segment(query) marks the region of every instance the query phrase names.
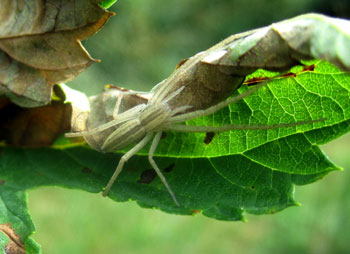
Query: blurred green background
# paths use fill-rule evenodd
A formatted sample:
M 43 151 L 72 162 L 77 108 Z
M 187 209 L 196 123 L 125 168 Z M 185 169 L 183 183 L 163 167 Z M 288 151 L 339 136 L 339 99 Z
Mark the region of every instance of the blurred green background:
M 165 214 L 157 210 L 143 209 L 137 206 L 134 202 L 116 203 L 100 195 L 51 187 L 29 191 L 29 206 L 37 231 L 33 237 L 43 246 L 43 254 L 137 253 L 240 253 L 350 253 L 350 148 L 350 134 L 323 147 L 330 158 L 345 169 L 343 172 L 334 172 L 323 180 L 307 186 L 297 187 L 296 198 L 304 206 L 289 208 L 275 215 L 257 216 L 247 215 L 249 222 L 221 222 L 201 216 L 178 216 Z M 350 17 L 350 5 L 347 0 L 216 0 L 179 0 L 175 1 L 147 0 L 119 0 L 110 10 L 117 12 L 99 33 L 83 42 L 92 56 L 102 60 L 100 64 L 95 64 L 67 85 L 91 95 L 100 93 L 104 85 L 113 84 L 136 90 L 146 91 L 166 77 L 172 72 L 179 61 L 206 49 L 232 34 L 259 27 L 300 14 L 310 12 L 321 12 L 333 16 Z

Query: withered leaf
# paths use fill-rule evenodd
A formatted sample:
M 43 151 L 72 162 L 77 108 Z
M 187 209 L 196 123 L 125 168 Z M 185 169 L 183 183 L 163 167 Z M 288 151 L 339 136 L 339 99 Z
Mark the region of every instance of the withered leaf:
M 203 61 L 209 64 L 236 67 L 231 69 L 239 73 L 249 72 L 253 71 L 257 68 L 262 68 L 270 70 L 282 71 L 288 69 L 296 64 L 301 60 L 314 59 L 322 59 L 330 62 L 345 71 L 350 71 L 350 53 L 348 49 L 348 44 L 350 33 L 349 27 L 350 21 L 336 18 L 331 18 L 323 15 L 315 14 L 306 14 L 300 16 L 273 24 L 269 26 L 251 31 L 246 33 L 237 40 L 237 35 L 233 35 L 222 42 L 220 47 L 216 47 L 216 50 Z
M 81 44 L 80 41 L 92 35 L 101 28 L 113 13 L 108 12 L 99 6 L 97 0 L 76 0 L 72 1 L 58 0 L 41 1 L 29 0 L 6 0 L 1 2 L 0 19 L 0 94 L 7 96 L 13 102 L 24 107 L 33 107 L 48 104 L 51 98 L 52 85 L 71 80 L 97 60 L 93 60 Z
M 10 223 L 0 224 L 0 232 L 1 232 L 9 238 L 9 241 L 5 248 L 5 253 L 8 254 L 25 254 L 26 252 L 24 245 L 21 241 L 21 240 L 20 236 L 17 235 L 15 231 L 12 227 Z
M 58 136 L 70 129 L 70 122 L 72 107 L 70 103 L 64 103 L 64 98 L 60 98 L 60 100 L 54 100 L 49 105 L 33 108 L 22 108 L 5 98 L 2 99 L 0 99 L 0 112 L 1 116 L 0 123 L 0 140 L 5 140 L 7 144 L 17 146 L 27 146 L 32 147 L 45 146 L 49 146 L 56 140 Z M 60 93 L 58 86 L 55 86 L 56 94 Z

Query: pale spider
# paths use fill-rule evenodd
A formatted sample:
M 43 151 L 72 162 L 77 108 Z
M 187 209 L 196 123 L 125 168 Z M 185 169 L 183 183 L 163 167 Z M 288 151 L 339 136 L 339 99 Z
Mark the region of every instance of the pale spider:
M 240 95 L 229 97 L 236 90 L 240 87 L 244 80 L 245 76 L 235 74 L 236 70 L 232 71 L 232 67 L 210 65 L 207 60 L 222 55 L 222 52 L 215 52 L 215 46 L 211 50 L 198 54 L 182 64 L 169 78 L 158 85 L 150 92 L 151 96 L 147 103 L 142 103 L 120 113 L 119 108 L 122 97 L 118 98 L 115 112 L 114 119 L 97 127 L 86 131 L 66 134 L 66 137 L 72 137 L 83 136 L 86 140 L 104 131 L 114 129 L 101 142 L 93 145 L 94 149 L 104 152 L 111 152 L 125 147 L 131 144 L 138 142 L 135 146 L 122 156 L 114 173 L 103 192 L 103 196 L 107 195 L 116 179 L 122 170 L 125 163 L 153 138 L 148 157 L 150 163 L 165 186 L 177 206 L 180 206 L 175 195 L 153 158 L 154 153 L 160 140 L 163 131 L 194 132 L 222 132 L 232 130 L 261 130 L 288 127 L 321 121 L 325 119 L 270 125 L 227 125 L 218 127 L 206 126 L 193 126 L 177 124 L 192 119 L 212 114 L 221 109 L 248 96 L 267 84 L 267 80 L 256 85 Z

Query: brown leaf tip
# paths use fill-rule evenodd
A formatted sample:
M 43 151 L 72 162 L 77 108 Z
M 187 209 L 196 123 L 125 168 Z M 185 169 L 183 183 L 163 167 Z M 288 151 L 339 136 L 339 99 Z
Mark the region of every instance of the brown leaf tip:
M 200 214 L 202 212 L 199 210 L 192 210 L 190 211 L 192 215 Z
M 0 224 L 0 231 L 9 238 L 10 242 L 6 245 L 5 249 L 5 253 L 8 254 L 25 254 L 26 252 L 24 245 L 21 240 L 19 235 L 17 235 L 15 231 L 12 227 L 10 223 Z
M 249 79 L 244 82 L 244 84 L 245 84 L 249 86 L 255 85 L 264 81 L 268 79 L 268 77 L 256 77 Z
M 128 92 L 129 90 L 116 85 L 108 84 L 103 88 L 108 89 L 114 89 L 124 92 Z
M 296 77 L 297 75 L 296 74 L 292 72 L 288 72 L 288 73 L 283 74 L 282 77 Z
M 187 63 L 188 59 L 184 59 L 180 61 L 175 68 L 176 71 L 179 67 L 181 67 L 186 61 Z
M 312 65 L 306 66 L 304 66 L 303 71 L 303 72 L 310 71 L 314 71 L 315 70 L 315 66 L 313 63 Z

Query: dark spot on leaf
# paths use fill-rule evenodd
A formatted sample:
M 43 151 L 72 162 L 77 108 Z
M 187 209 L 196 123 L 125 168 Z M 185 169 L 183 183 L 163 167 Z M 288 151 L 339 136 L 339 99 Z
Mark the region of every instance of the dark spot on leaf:
M 4 185 L 6 181 L 4 180 L 0 180 L 0 185 Z
M 215 135 L 215 133 L 213 132 L 207 132 L 205 137 L 204 142 L 206 145 L 209 145 L 212 141 Z
M 0 230 L 3 234 L 7 236 L 9 240 L 8 244 L 6 245 L 4 249 L 6 254 L 23 254 L 27 253 L 19 235 L 17 235 L 15 231 L 12 227 L 10 223 L 0 224 Z
M 187 62 L 188 59 L 184 59 L 180 61 L 177 65 L 175 69 L 175 70 L 182 66 L 185 62 Z
M 146 184 L 150 184 L 155 178 L 157 174 L 156 173 L 153 169 L 148 169 L 150 170 L 144 170 L 142 173 L 140 178 L 137 182 L 137 183 Z
M 255 186 L 251 186 L 251 189 L 254 190 L 255 188 Z
M 172 171 L 175 166 L 175 163 L 172 163 L 172 164 L 168 166 L 168 167 L 164 169 L 164 173 L 165 171 L 167 173 Z
M 165 132 L 162 132 L 161 139 L 165 139 L 167 135 Z
M 282 77 L 296 77 L 296 74 L 292 72 L 290 72 L 283 74 Z
M 87 168 L 83 168 L 82 171 L 83 174 L 89 174 L 93 172 L 91 169 Z
M 315 67 L 315 65 L 313 64 L 309 66 L 305 66 L 304 65 L 303 72 L 308 71 L 314 71 Z

